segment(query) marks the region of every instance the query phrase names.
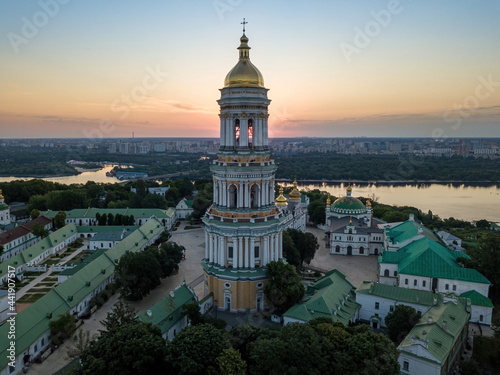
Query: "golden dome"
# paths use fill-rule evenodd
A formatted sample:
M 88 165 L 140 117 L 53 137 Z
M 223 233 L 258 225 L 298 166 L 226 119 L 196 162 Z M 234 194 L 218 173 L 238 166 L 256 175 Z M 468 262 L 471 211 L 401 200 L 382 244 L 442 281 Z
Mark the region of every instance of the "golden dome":
M 249 51 L 252 48 L 248 46 L 248 39 L 244 33 L 240 40 L 241 44 L 238 48 L 239 52 L 239 61 L 226 76 L 224 83 L 224 87 L 257 87 L 264 88 L 264 80 L 260 71 L 250 62 Z
M 371 207 L 371 201 L 369 200 L 366 201 L 366 206 Z
M 275 203 L 278 206 L 286 206 L 287 204 L 287 200 L 284 196 L 283 193 L 284 192 L 283 187 L 280 187 L 279 193 L 281 194 L 276 198 Z
M 328 206 L 331 204 L 331 200 L 329 195 L 326 202 L 327 207 Z
M 0 188 L 0 200 L 3 200 L 4 198 L 3 194 L 2 196 L 2 191 Z
M 348 191 L 346 192 L 352 192 L 352 187 L 349 185 L 346 190 Z
M 297 188 L 298 184 L 296 180 L 294 180 L 293 185 L 294 186 L 292 190 L 289 195 L 289 199 L 292 200 L 300 200 L 301 198 L 301 194 Z

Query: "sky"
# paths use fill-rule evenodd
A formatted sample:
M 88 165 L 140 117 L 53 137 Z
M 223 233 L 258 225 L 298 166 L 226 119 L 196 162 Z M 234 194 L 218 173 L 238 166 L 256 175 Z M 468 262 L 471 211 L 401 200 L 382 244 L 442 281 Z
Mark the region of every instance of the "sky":
M 500 137 L 500 1 L 482 0 L 312 0 L 306 1 L 286 0 L 37 0 L 29 1 L 3 0 L 0 6 L 0 138 L 101 138 L 134 137 L 219 137 L 218 98 L 227 72 L 236 64 L 243 17 L 247 20 L 246 32 L 251 48 L 251 60 L 262 73 L 271 103 L 269 132 L 271 137 L 477 137 Z

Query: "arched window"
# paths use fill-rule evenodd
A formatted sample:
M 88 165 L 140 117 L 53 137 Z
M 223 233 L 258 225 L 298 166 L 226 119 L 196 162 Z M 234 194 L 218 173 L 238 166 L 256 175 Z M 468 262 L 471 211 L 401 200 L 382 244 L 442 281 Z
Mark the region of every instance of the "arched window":
M 241 120 L 237 119 L 235 121 L 235 131 L 234 135 L 235 137 L 235 141 L 234 143 L 237 148 L 239 146 L 240 132 L 240 121 Z
M 338 254 L 340 251 L 340 246 L 338 245 L 336 245 L 335 250 Z
M 388 277 L 389 275 L 389 269 L 385 269 L 384 272 L 384 276 Z
M 364 248 L 362 245 L 359 249 L 359 253 L 362 254 L 364 254 Z
M 250 193 L 250 198 L 251 208 L 258 208 L 260 205 L 260 187 L 258 184 L 254 184 L 251 186 Z
M 231 184 L 228 189 L 228 203 L 230 208 L 236 208 L 237 206 L 237 196 L 238 192 L 237 191 L 237 187 L 233 184 Z
M 250 119 L 248 121 L 248 143 L 249 148 L 252 148 L 253 140 L 253 121 L 254 120 Z

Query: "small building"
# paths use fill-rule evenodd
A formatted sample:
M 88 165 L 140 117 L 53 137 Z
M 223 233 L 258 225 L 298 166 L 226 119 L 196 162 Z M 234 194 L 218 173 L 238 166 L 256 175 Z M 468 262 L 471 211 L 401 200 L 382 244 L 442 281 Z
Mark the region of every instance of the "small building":
M 307 220 L 307 207 L 309 204 L 310 200 L 308 196 L 299 192 L 296 179 L 293 183 L 292 191 L 287 195 L 283 195 L 284 189 L 281 187 L 279 192 L 280 194 L 275 201 L 276 206 L 280 208 L 283 213 L 285 214 L 284 229 L 296 229 L 305 232 Z
M 335 322 L 342 322 L 346 327 L 349 323 L 358 320 L 358 311 L 361 306 L 356 302 L 355 298 L 354 287 L 339 270 L 333 269 L 325 274 L 323 277 L 307 285 L 305 295 L 302 300 L 286 311 L 283 315 L 284 324 L 295 322 L 305 323 L 319 317 L 325 317 L 330 319 Z
M 65 211 L 66 215 L 66 224 L 73 223 L 78 226 L 98 226 L 97 214 L 104 215 L 116 217 L 117 215 L 133 217 L 135 226 L 141 226 L 149 220 L 155 218 L 161 222 L 167 230 L 171 230 L 175 222 L 175 208 L 169 208 L 165 210 L 153 208 L 125 208 L 121 209 L 99 208 L 89 208 L 85 209 L 74 209 L 69 211 Z M 50 218 L 54 218 L 58 212 L 49 210 L 43 213 Z
M 183 314 L 183 306 L 190 303 L 194 302 L 198 303 L 198 299 L 193 289 L 184 283 L 176 287 L 175 290 L 170 292 L 169 295 L 151 307 L 145 312 L 139 316 L 139 320 L 145 323 L 151 323 L 159 327 L 163 338 L 170 341 L 183 329 L 190 324 L 189 323 L 187 316 Z
M 339 198 L 332 203 L 328 196 L 326 207 L 326 224 L 327 234 L 329 238 L 328 243 L 331 255 L 357 255 L 362 256 L 377 255 L 383 250 L 383 230 L 378 227 L 381 221 L 373 218 L 373 213 L 370 201 L 367 201 L 365 206 L 358 198 L 352 197 L 352 189 L 349 185 L 346 190 L 346 196 Z
M 166 186 L 168 187 L 150 187 L 146 189 L 149 193 L 150 194 L 154 194 L 159 195 L 163 197 L 165 197 L 166 192 L 170 189 L 170 186 Z M 131 187 L 131 192 L 137 193 L 137 189 L 133 187 Z
M 465 250 L 462 246 L 462 239 L 444 231 L 438 231 L 437 233 L 438 235 L 444 243 L 446 243 L 451 250 L 459 251 L 464 252 Z
M 2 195 L 2 191 L 0 188 L 0 225 L 8 225 L 11 223 L 10 208 L 5 202 L 4 196 Z
M 476 270 L 463 267 L 456 259 L 460 257 L 469 257 L 465 254 L 450 250 L 438 243 L 430 240 L 426 236 L 410 243 L 396 251 L 385 251 L 379 258 L 379 281 L 384 284 L 393 285 L 415 289 L 446 293 L 452 292 L 458 295 L 471 290 L 475 290 L 487 298 L 491 283 L 480 273 Z
M 194 197 L 184 197 L 176 206 L 175 211 L 177 220 L 184 219 L 189 215 L 193 214 L 193 209 Z
M 89 243 L 88 248 L 90 250 L 107 249 L 111 248 L 117 244 L 133 232 L 122 227 L 122 231 L 102 231 L 96 234 L 89 239 Z
M 457 361 L 464 349 L 468 336 L 468 324 L 470 313 L 470 306 L 465 298 L 445 298 L 443 302 L 431 307 L 403 340 L 398 347 L 400 354 L 398 359 L 400 366 L 400 374 L 417 375 L 431 375 L 452 374 Z
M 116 173 L 116 177 L 120 180 L 140 179 L 147 178 L 148 176 L 148 174 L 143 172 L 132 172 L 124 171 L 120 171 Z
M 46 259 L 62 250 L 77 238 L 78 233 L 74 224 L 68 224 L 32 245 L 18 254 L 8 259 L 0 264 L 0 282 L 2 283 L 6 281 L 10 269 L 15 269 L 14 272 L 18 280 L 22 280 L 27 267 L 35 266 L 41 263 Z
M 37 237 L 32 233 L 34 225 L 38 224 L 42 225 L 45 229 L 50 230 L 52 226 L 52 219 L 42 215 L 37 218 L 26 223 L 15 227 L 0 234 L 0 245 L 2 245 L 4 249 L 0 259 L 2 262 L 17 255 L 42 239 L 41 237 Z
M 414 214 L 410 214 L 407 221 L 394 225 L 387 224 L 384 228 L 384 247 L 386 251 L 395 251 L 415 241 L 425 237 L 435 242 L 440 242 L 440 238 L 434 234 L 431 230 L 415 220 Z

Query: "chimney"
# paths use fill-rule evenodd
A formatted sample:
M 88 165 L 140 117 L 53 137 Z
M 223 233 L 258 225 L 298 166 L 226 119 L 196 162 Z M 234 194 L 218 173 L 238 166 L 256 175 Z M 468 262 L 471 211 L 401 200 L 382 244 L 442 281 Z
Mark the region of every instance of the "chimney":
M 442 323 L 442 327 L 445 331 L 447 327 L 447 322 L 445 319 Z
M 433 323 L 433 319 L 430 315 L 428 318 L 428 322 L 429 324 Z
M 409 221 L 414 221 L 414 214 L 412 213 L 410 214 L 409 215 Z

